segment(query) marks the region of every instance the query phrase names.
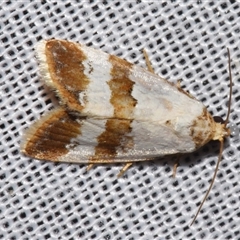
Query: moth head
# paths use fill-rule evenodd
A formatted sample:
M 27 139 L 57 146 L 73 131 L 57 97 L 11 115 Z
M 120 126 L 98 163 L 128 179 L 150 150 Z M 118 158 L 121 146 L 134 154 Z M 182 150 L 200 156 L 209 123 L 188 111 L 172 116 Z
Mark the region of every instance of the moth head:
M 223 118 L 219 116 L 214 116 L 213 118 L 216 124 L 215 130 L 215 134 L 213 140 L 217 140 L 221 141 L 225 138 L 229 136 L 230 136 L 231 131 L 229 130 L 231 129 L 226 126 L 227 124 L 226 120 L 223 120 Z

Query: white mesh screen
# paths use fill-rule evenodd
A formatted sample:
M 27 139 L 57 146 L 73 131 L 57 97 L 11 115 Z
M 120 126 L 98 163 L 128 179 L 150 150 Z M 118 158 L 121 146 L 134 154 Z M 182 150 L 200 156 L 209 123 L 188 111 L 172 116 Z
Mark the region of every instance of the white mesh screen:
M 0 10 L 0 77 L 1 99 L 0 124 L 1 130 L 0 157 L 0 239 L 228 239 L 240 239 L 240 191 L 239 180 L 240 164 L 238 127 L 240 112 L 240 77 L 240 48 L 240 4 L 235 1 L 66 1 L 1 1 Z M 229 77 L 227 69 L 227 46 L 230 50 L 233 73 L 233 100 L 230 121 L 235 128 L 235 136 L 231 136 L 225 143 L 223 157 L 213 189 L 194 225 L 188 227 L 207 189 L 214 170 L 219 150 L 219 143 L 211 142 L 195 153 L 182 156 L 175 180 L 171 176 L 175 159 L 165 158 L 157 161 L 134 164 L 121 179 L 116 177 L 122 165 L 100 165 L 86 173 L 85 165 L 71 164 L 56 164 L 25 157 L 18 151 L 23 130 L 28 127 L 43 114 L 58 104 L 52 92 L 43 83 L 40 79 L 38 64 L 34 56 L 34 46 L 40 39 L 59 38 L 80 42 L 126 59 L 133 63 L 146 67 L 141 49 L 146 48 L 156 73 L 174 82 L 181 79 L 181 86 L 205 104 L 210 112 L 226 118 L 229 89 Z

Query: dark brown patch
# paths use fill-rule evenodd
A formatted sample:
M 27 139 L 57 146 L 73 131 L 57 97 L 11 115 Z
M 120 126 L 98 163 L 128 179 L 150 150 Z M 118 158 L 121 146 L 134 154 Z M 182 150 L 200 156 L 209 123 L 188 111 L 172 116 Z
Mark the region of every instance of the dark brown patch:
M 25 141 L 22 151 L 27 155 L 38 159 L 42 159 L 56 161 L 59 157 L 63 156 L 68 153 L 69 150 L 66 147 L 70 142 L 71 139 L 76 137 L 80 135 L 81 124 L 76 121 L 72 118 L 62 109 L 58 109 L 51 112 L 44 116 L 29 129 L 27 131 L 24 139 Z
M 132 147 L 133 145 L 133 140 L 131 136 L 125 136 L 131 132 L 131 124 L 133 117 L 133 111 L 137 102 L 137 100 L 133 98 L 131 94 L 133 88 L 134 82 L 129 79 L 130 69 L 131 71 L 132 64 L 126 61 L 115 56 L 110 55 L 109 60 L 112 65 L 111 73 L 112 79 L 108 82 L 111 92 L 111 97 L 110 101 L 114 109 L 114 114 L 113 119 L 108 119 L 106 123 L 105 130 L 98 138 L 98 144 L 95 148 L 95 155 L 88 161 L 92 162 L 101 161 L 101 158 L 106 158 L 110 160 L 113 160 L 117 153 L 117 150 L 121 150 L 123 151 Z
M 172 126 L 171 120 L 167 120 L 165 123 L 165 125 L 169 127 Z
M 132 141 L 131 137 L 127 137 L 126 134 L 130 133 L 131 129 L 130 124 L 131 124 L 131 120 L 109 119 L 106 124 L 105 127 L 105 131 L 96 139 L 98 140 L 98 144 L 95 148 L 95 155 L 88 161 L 91 162 L 96 162 L 100 161 L 105 158 L 110 160 L 108 161 L 110 161 L 114 158 L 116 154 L 117 148 L 119 148 L 119 150 L 125 146 L 126 146 L 130 147 L 132 143 L 131 141 Z
M 131 119 L 133 118 L 132 113 L 135 106 L 137 102 L 137 100 L 133 98 L 131 94 L 133 88 L 134 82 L 129 79 L 130 70 L 132 66 L 132 64 L 124 60 L 112 55 L 110 55 L 109 60 L 113 67 L 112 66 L 111 73 L 112 79 L 108 82 L 111 92 L 111 99 L 110 101 L 114 108 L 114 117 L 118 118 Z
M 66 105 L 69 109 L 80 111 L 84 108 L 79 103 L 79 93 L 87 89 L 89 83 L 89 79 L 85 76 L 84 71 L 84 67 L 82 63 L 86 58 L 84 54 L 79 48 L 77 44 L 71 42 L 58 40 L 49 40 L 46 44 L 45 52 L 49 71 L 54 86 L 57 90 L 58 95 L 60 98 L 62 103 Z

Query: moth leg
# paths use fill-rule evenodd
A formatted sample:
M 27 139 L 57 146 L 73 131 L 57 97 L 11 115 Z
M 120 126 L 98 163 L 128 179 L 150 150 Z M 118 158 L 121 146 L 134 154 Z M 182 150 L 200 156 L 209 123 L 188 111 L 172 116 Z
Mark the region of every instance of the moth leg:
M 179 91 L 183 93 L 189 97 L 193 99 L 197 99 L 195 97 L 190 94 L 190 93 L 186 91 L 181 88 L 181 81 L 183 80 L 177 80 L 177 83 L 175 85 L 178 89 Z
M 95 165 L 92 163 L 90 164 L 88 164 L 86 170 L 87 171 L 89 171 L 91 169 L 93 169 L 91 168 Z
M 181 80 L 177 80 L 177 81 L 176 85 L 178 89 L 180 88 L 181 90 Z
M 120 171 L 117 176 L 117 177 L 121 177 L 129 168 L 133 163 L 129 162 L 130 163 L 126 163 Z
M 175 178 L 176 176 L 177 168 L 179 165 L 179 159 L 178 157 L 174 164 L 173 168 L 173 172 L 172 177 Z
M 143 53 L 146 63 L 148 70 L 149 71 L 152 73 L 154 73 L 154 70 L 153 69 L 150 61 L 147 53 L 145 50 L 146 49 L 143 49 Z

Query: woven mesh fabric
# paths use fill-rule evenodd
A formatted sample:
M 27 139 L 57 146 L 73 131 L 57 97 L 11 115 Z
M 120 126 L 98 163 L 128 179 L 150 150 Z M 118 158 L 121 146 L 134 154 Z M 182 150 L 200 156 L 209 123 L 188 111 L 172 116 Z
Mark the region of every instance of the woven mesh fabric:
M 240 48 L 240 4 L 234 1 L 65 1 L 1 1 L 0 10 L 0 94 L 0 125 L 1 129 L 0 158 L 0 239 L 163 239 L 240 239 L 240 191 L 239 180 L 240 164 L 238 127 L 240 114 L 240 77 Z M 233 73 L 233 98 L 230 122 L 234 128 L 233 134 L 225 143 L 223 157 L 214 186 L 195 223 L 190 227 L 190 223 L 208 187 L 213 174 L 219 151 L 219 142 L 211 142 L 196 152 L 181 156 L 175 179 L 171 177 L 175 159 L 167 157 L 160 160 L 134 164 L 120 179 L 116 177 L 122 165 L 100 165 L 86 172 L 86 166 L 81 164 L 60 164 L 32 159 L 22 155 L 19 150 L 22 132 L 45 113 L 58 104 L 53 93 L 46 87 L 40 79 L 38 64 L 34 56 L 34 46 L 40 39 L 59 38 L 80 42 L 126 59 L 131 62 L 145 67 L 142 49 L 146 49 L 156 73 L 175 83 L 180 79 L 182 87 L 205 104 L 211 113 L 225 118 L 227 114 L 227 105 L 229 97 L 229 77 L 227 69 L 227 46 L 230 50 Z

